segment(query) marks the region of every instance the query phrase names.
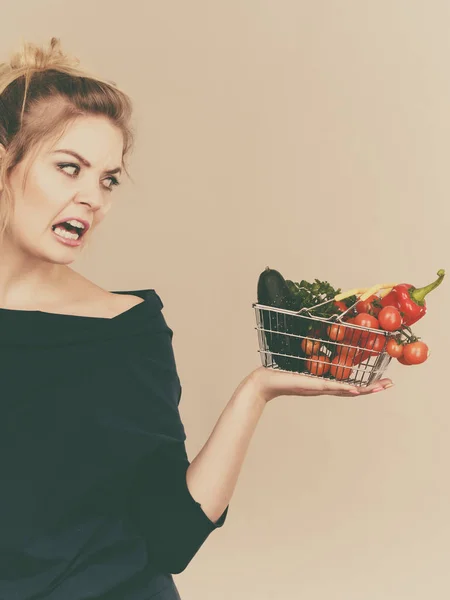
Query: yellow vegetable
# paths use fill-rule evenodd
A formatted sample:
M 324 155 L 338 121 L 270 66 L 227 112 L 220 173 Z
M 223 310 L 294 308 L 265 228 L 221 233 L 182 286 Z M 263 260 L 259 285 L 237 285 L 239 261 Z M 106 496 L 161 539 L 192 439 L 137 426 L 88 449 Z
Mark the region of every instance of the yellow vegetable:
M 334 300 L 337 301 L 343 300 L 353 295 L 360 296 L 360 300 L 364 301 L 368 298 L 373 294 L 379 293 L 380 298 L 381 298 L 388 294 L 397 283 L 384 283 L 382 284 L 378 284 L 369 288 L 355 288 L 339 294 L 335 296 Z
M 337 301 L 343 300 L 351 296 L 355 295 L 359 295 L 367 291 L 370 288 L 355 288 L 345 292 L 343 292 L 335 296 L 334 300 Z
M 398 285 L 395 283 L 385 283 L 383 284 L 378 284 L 369 289 L 364 293 L 361 295 L 360 300 L 362 301 L 366 300 L 373 294 L 375 294 L 381 290 L 389 288 L 390 291 L 394 286 Z

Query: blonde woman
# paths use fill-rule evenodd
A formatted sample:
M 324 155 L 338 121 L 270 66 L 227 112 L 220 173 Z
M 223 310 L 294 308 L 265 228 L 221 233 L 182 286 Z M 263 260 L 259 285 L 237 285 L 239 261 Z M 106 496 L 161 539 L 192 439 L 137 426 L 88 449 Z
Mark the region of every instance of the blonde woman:
M 257 368 L 239 384 L 199 454 L 190 463 L 185 450 L 185 433 L 178 409 L 181 393 L 172 347 L 172 332 L 162 314 L 163 303 L 154 289 L 112 292 L 103 289 L 69 268 L 112 207 L 112 194 L 126 172 L 125 158 L 132 146 L 131 101 L 115 84 L 80 69 L 77 59 L 64 55 L 58 39 L 53 37 L 47 49 L 27 43 L 0 66 L 0 596 L 1 600 L 150 600 L 180 599 L 172 575 L 184 570 L 212 531 L 224 525 L 230 501 L 254 430 L 268 401 L 282 395 L 305 396 L 327 394 L 346 396 L 370 393 L 391 385 L 387 378 L 361 391 L 335 382 Z

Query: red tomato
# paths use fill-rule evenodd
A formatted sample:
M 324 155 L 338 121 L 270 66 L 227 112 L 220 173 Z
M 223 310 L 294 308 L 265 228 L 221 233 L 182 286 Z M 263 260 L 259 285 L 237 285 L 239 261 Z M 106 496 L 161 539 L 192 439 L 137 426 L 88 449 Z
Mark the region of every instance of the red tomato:
M 377 295 L 373 294 L 365 300 L 361 300 L 355 305 L 355 309 L 356 309 L 358 313 L 365 313 L 377 316 L 381 309 L 373 305 L 374 300 L 378 300 L 379 298 Z
M 395 339 L 390 339 L 387 343 L 386 350 L 389 355 L 394 358 L 398 358 L 402 356 L 403 354 L 403 345 L 398 343 Z
M 403 355 L 397 358 L 398 362 L 404 365 L 411 366 L 411 363 L 410 363 L 406 361 L 404 356 Z
M 422 363 L 426 361 L 428 357 L 429 353 L 429 348 L 424 342 L 418 341 L 407 344 L 404 346 L 403 357 L 408 363 L 413 365 Z
M 364 332 L 359 329 L 351 327 L 345 327 L 345 331 L 344 335 L 343 342 L 353 345 L 358 345 L 361 339 Z M 351 318 L 346 321 L 346 323 L 351 324 L 355 324 L 355 318 Z
M 343 326 L 345 327 L 344 340 L 345 341 L 349 341 L 351 338 L 355 330 L 354 328 Z M 354 318 L 350 318 L 345 321 L 345 323 L 351 324 L 354 324 Z
M 306 361 L 306 368 L 311 374 L 316 375 L 320 377 L 328 372 L 330 368 L 330 360 L 327 356 L 321 355 L 313 355 L 310 360 Z M 320 362 L 313 362 L 318 361 Z
M 352 360 L 359 351 L 357 348 L 351 347 L 346 345 L 342 345 L 337 348 L 336 356 L 338 356 L 343 359 L 342 360 L 341 362 L 347 360 Z
M 327 334 L 329 339 L 333 341 L 342 341 L 344 338 L 346 329 L 344 325 L 332 324 L 327 329 Z
M 351 360 L 345 360 L 339 356 L 335 356 L 331 362 L 330 373 L 332 376 L 339 380 L 347 379 L 351 376 L 352 370 L 352 364 Z
M 379 324 L 382 329 L 388 331 L 395 331 L 399 329 L 402 324 L 403 320 L 399 310 L 396 307 L 388 306 L 383 308 L 380 312 L 378 316 Z
M 379 323 L 377 318 L 367 313 L 361 313 L 356 316 L 354 320 L 354 324 L 362 327 L 375 329 L 379 329 Z M 358 333 L 355 333 L 353 337 L 353 342 L 359 345 L 364 346 L 369 337 L 371 332 L 363 330 L 358 330 Z
M 336 306 L 341 312 L 345 312 L 347 309 L 348 308 L 346 304 L 342 301 L 334 301 L 334 306 Z
M 379 323 L 377 318 L 367 313 L 361 313 L 356 316 L 354 320 L 354 324 L 364 327 L 375 329 L 380 329 Z
M 321 342 L 306 338 L 304 338 L 301 343 L 301 347 L 304 353 L 308 356 L 313 355 L 318 353 L 322 344 Z
M 359 364 L 364 361 L 373 356 L 376 356 L 380 354 L 384 347 L 385 341 L 385 336 L 381 334 L 377 334 L 370 332 L 363 346 L 362 352 L 356 355 L 353 361 L 353 364 Z

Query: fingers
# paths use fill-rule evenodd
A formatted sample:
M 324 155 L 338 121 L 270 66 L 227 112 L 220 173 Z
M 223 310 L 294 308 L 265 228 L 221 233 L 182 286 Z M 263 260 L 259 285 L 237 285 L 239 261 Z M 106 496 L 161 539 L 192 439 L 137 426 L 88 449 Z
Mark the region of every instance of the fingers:
M 321 378 L 298 373 L 266 369 L 262 372 L 266 379 L 263 385 L 270 389 L 272 397 L 276 397 L 281 395 L 312 396 L 329 395 L 351 397 L 366 395 L 379 392 L 385 390 L 389 387 L 393 386 L 392 380 L 388 378 L 381 379 L 367 386 L 359 386 L 342 383 L 338 381 Z
M 345 391 L 340 388 L 335 388 L 325 393 L 329 393 L 335 395 L 354 396 L 358 396 L 381 392 L 394 386 L 392 380 L 386 378 L 378 381 L 367 386 L 346 386 L 347 390 Z
M 360 388 L 360 395 L 363 395 L 380 392 L 394 386 L 393 382 L 389 379 L 382 379 L 368 386 Z

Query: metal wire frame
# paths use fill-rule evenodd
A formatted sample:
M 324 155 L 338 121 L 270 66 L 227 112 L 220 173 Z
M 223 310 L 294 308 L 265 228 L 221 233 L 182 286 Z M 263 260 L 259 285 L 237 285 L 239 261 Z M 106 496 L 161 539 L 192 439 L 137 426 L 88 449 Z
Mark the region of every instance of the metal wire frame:
M 326 318 L 311 315 L 313 310 L 329 302 L 327 301 L 308 309 L 304 308 L 297 312 L 267 306 L 256 303 L 251 304 L 255 311 L 260 357 L 263 366 L 277 370 L 298 372 L 308 376 L 324 379 L 336 379 L 340 382 L 363 387 L 380 380 L 391 360 L 390 356 L 386 351 L 387 342 L 397 333 L 345 323 L 342 319 L 354 305 L 341 314 Z M 319 361 L 301 350 L 302 340 L 310 340 L 312 344 L 320 345 L 316 353 L 327 357 L 331 361 L 336 354 L 338 348 L 342 347 L 344 360 L 352 348 L 359 354 L 365 353 L 364 360 L 354 365 L 346 371 L 337 364 L 334 377 L 329 370 L 320 375 L 314 367 Z M 352 331 L 351 340 L 336 341 L 330 340 L 326 334 L 327 328 L 333 324 L 347 328 Z M 374 351 L 371 345 L 375 335 L 385 337 L 381 349 Z M 306 335 L 310 324 L 314 324 L 314 331 Z

